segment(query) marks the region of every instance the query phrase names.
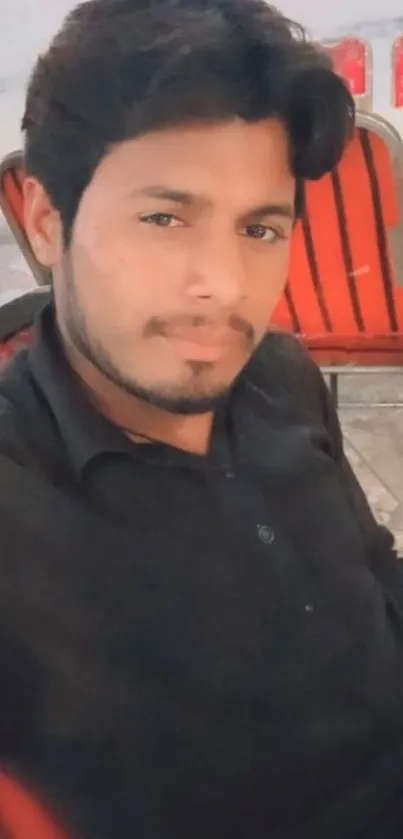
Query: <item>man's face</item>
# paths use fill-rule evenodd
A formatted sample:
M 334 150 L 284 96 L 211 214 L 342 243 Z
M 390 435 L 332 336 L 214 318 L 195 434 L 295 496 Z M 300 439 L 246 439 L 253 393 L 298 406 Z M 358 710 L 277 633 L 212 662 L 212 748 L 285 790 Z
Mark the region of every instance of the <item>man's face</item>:
M 128 392 L 176 413 L 206 411 L 225 393 L 268 328 L 269 319 L 286 281 L 296 185 L 290 169 L 288 142 L 282 123 L 273 119 L 251 124 L 236 119 L 220 124 L 194 124 L 150 133 L 116 146 L 102 161 L 83 195 L 73 229 L 72 241 L 67 253 L 59 252 L 50 260 L 54 273 L 55 296 L 60 326 L 66 338 L 108 378 Z

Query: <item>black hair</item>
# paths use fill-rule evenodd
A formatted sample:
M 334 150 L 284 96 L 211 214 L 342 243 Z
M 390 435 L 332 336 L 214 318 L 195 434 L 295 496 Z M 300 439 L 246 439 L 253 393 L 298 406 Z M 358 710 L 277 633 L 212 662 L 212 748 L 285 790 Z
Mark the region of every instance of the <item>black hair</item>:
M 354 102 L 345 84 L 332 70 L 330 60 L 322 49 L 307 38 L 305 31 L 263 0 L 88 0 L 71 11 L 46 53 L 39 58 L 29 84 L 22 127 L 25 134 L 25 170 L 41 182 L 62 219 L 65 243 L 69 242 L 80 199 L 100 161 L 114 144 L 150 131 L 197 119 L 219 121 L 235 116 L 253 122 L 273 115 L 283 120 L 289 136 L 292 168 L 300 188 L 304 179 L 317 179 L 337 165 L 354 125 Z

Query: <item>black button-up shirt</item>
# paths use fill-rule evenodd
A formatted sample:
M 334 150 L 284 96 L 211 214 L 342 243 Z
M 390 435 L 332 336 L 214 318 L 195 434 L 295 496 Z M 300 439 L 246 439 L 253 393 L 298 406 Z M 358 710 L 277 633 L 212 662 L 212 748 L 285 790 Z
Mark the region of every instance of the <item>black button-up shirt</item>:
M 31 786 L 82 839 L 298 839 L 392 839 L 403 836 L 403 624 L 397 596 L 397 565 L 390 535 L 376 524 L 343 456 L 339 426 L 320 374 L 290 337 L 269 334 L 216 417 L 209 456 L 199 457 L 161 445 L 135 445 L 95 410 L 63 357 L 51 306 L 40 316 L 32 348 L 15 359 L 0 382 L 0 762 Z M 303 402 L 310 395 L 318 403 L 318 417 Z

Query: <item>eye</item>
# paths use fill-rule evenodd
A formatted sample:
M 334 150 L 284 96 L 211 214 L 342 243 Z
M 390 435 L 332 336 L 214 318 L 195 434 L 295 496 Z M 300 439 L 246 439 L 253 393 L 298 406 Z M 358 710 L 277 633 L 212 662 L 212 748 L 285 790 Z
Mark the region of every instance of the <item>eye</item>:
M 144 223 L 151 225 L 167 228 L 168 227 L 177 227 L 183 224 L 177 217 L 172 214 L 168 213 L 162 213 L 158 212 L 160 213 L 155 213 L 143 215 L 140 216 L 140 220 Z
M 261 224 L 252 225 L 245 226 L 243 235 L 249 238 L 256 239 L 264 242 L 271 243 L 281 239 L 285 239 L 286 237 L 283 230 Z

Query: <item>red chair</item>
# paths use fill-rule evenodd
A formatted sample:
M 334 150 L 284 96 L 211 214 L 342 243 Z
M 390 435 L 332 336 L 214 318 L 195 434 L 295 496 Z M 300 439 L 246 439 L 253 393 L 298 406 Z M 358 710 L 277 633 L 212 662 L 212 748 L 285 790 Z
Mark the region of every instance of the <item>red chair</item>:
M 403 285 L 403 240 L 403 143 L 396 131 L 384 121 L 373 115 L 360 113 L 354 137 L 338 168 L 318 181 L 307 183 L 305 191 L 305 209 L 296 228 L 292 247 L 289 281 L 284 295 L 273 316 L 273 323 L 300 336 L 317 362 L 333 375 L 333 386 L 336 393 L 337 374 L 352 370 L 365 371 L 398 370 L 403 364 Z
M 23 165 L 23 157 L 21 151 L 8 154 L 0 164 L 0 208 L 27 262 L 38 285 L 49 285 L 51 279 L 49 271 L 39 264 L 35 257 L 26 235 L 25 228 L 23 208 L 22 185 L 24 176 Z
M 317 362 L 332 376 L 333 391 L 336 397 L 338 373 L 354 370 L 371 371 L 399 370 L 403 363 L 403 287 L 398 286 L 403 280 L 403 143 L 395 129 L 379 117 L 359 111 L 355 135 L 339 166 L 319 181 L 306 183 L 304 213 L 295 230 L 287 289 L 273 316 L 273 324 L 299 335 Z M 49 272 L 37 263 L 25 234 L 21 190 L 23 171 L 21 152 L 6 157 L 0 168 L 0 206 L 40 286 L 49 284 Z

